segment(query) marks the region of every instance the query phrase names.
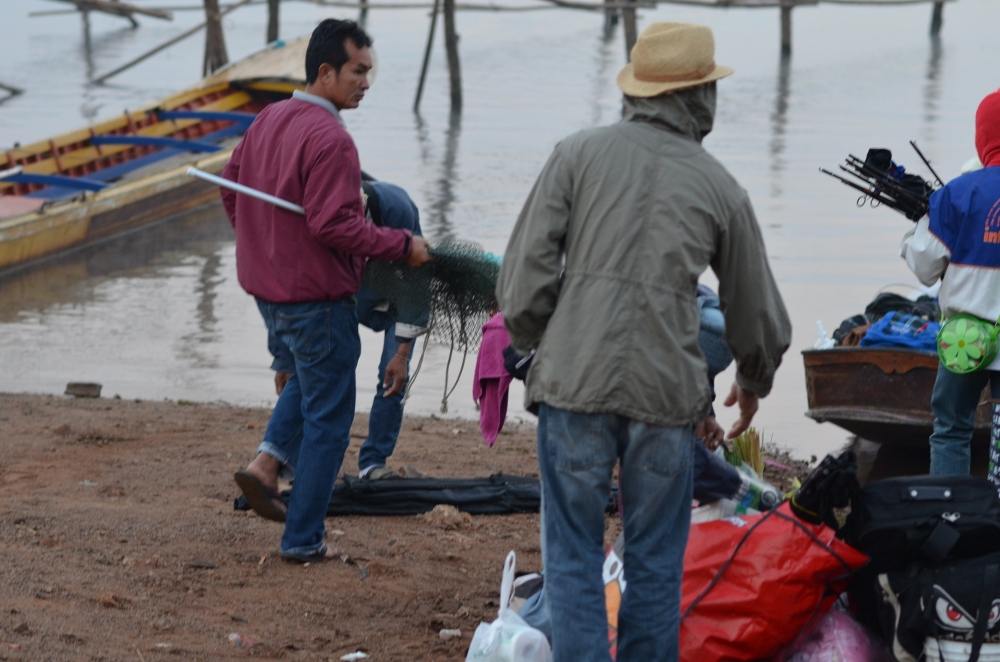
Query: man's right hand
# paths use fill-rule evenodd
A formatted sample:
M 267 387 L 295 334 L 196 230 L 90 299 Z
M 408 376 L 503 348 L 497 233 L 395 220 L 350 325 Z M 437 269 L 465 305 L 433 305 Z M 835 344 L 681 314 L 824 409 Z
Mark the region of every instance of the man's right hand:
M 407 265 L 414 268 L 422 266 L 431 260 L 429 249 L 427 242 L 421 237 L 414 235 L 411 239 L 410 246 L 410 250 L 405 260 Z
M 724 402 L 724 405 L 728 407 L 738 403 L 739 411 L 739 417 L 726 436 L 727 439 L 732 439 L 740 435 L 748 429 L 752 420 L 758 409 L 759 405 L 759 397 L 755 394 L 740 387 L 738 384 L 734 383 L 730 392 Z

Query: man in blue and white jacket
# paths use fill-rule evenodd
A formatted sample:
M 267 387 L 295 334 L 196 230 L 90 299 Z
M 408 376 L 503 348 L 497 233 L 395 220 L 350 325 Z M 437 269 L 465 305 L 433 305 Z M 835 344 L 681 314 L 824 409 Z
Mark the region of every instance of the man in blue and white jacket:
M 963 312 L 990 321 L 1000 319 L 1000 94 L 1000 89 L 984 98 L 976 112 L 976 147 L 983 169 L 963 174 L 931 195 L 928 214 L 903 238 L 902 255 L 919 280 L 927 286 L 941 280 L 939 299 L 944 318 Z M 983 388 L 990 383 L 993 400 L 1000 399 L 1000 360 L 999 356 L 986 369 L 967 374 L 954 374 L 940 365 L 932 397 L 934 431 L 930 438 L 932 475 L 965 474 L 970 473 L 970 447 L 977 408 Z

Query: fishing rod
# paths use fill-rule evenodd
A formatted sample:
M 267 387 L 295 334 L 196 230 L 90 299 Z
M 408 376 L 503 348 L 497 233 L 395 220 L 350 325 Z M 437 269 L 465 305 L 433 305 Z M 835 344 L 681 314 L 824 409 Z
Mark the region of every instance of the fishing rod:
M 944 182 L 933 168 L 929 160 L 925 156 L 917 145 L 915 141 L 911 140 L 909 142 L 912 147 L 928 169 L 934 176 L 937 181 L 939 186 L 944 186 Z
M 868 152 L 864 160 L 852 154 L 848 154 L 843 163 L 838 166 L 841 172 L 848 176 L 843 176 L 821 167 L 820 172 L 834 178 L 853 189 L 862 193 L 857 203 L 860 207 L 870 198 L 873 204 L 883 204 L 901 213 L 914 222 L 926 215 L 929 205 L 929 198 L 936 188 L 918 175 L 907 173 L 903 166 L 892 161 L 892 154 L 888 149 L 872 148 Z

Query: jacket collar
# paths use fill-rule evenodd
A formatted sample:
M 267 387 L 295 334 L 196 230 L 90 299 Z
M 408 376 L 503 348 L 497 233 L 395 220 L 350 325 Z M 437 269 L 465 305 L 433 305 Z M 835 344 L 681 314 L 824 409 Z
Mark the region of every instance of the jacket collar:
M 294 90 L 292 97 L 300 101 L 316 105 L 330 112 L 341 125 L 345 125 L 336 106 L 328 100 L 319 96 L 311 94 L 301 90 Z
M 712 130 L 716 106 L 716 87 L 713 83 L 648 98 L 624 96 L 624 120 L 628 121 L 649 123 L 685 136 L 700 143 L 707 134 Z

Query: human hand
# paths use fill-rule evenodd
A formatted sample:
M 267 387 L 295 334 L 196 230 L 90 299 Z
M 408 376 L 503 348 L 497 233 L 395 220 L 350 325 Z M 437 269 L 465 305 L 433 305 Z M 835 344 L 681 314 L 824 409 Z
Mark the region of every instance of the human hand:
M 734 383 L 723 404 L 728 407 L 738 404 L 740 415 L 726 436 L 727 439 L 732 439 L 738 436 L 748 429 L 759 407 L 759 397 L 755 394 L 741 388 L 738 384 Z
M 723 442 L 724 436 L 724 431 L 713 415 L 709 415 L 697 423 L 695 427 L 695 435 L 708 449 L 714 451 Z
M 279 371 L 275 373 L 274 380 L 276 395 L 280 396 L 286 385 L 292 376 L 292 373 Z
M 414 268 L 422 266 L 431 260 L 428 244 L 422 237 L 416 236 L 411 237 L 410 250 L 405 260 L 407 265 Z
M 408 356 L 401 353 L 397 353 L 390 360 L 386 366 L 383 382 L 384 397 L 389 397 L 401 393 L 407 384 L 408 378 Z

